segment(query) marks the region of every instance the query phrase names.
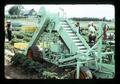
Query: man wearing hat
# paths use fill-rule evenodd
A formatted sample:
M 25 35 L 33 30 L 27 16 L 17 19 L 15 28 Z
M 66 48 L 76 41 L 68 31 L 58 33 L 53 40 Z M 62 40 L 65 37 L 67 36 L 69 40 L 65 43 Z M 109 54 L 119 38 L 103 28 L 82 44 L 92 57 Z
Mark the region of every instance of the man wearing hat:
M 9 41 L 11 41 L 12 33 L 11 21 L 9 20 L 7 20 L 6 29 L 7 27 L 7 37 Z
M 80 24 L 78 21 L 75 25 L 76 29 L 77 27 L 77 31 L 80 35 L 81 31 Z
M 92 47 L 93 43 L 94 45 L 96 40 L 97 29 L 95 25 L 94 26 L 93 22 L 90 22 L 88 25 L 88 30 L 89 34 L 88 32 L 89 37 L 88 35 L 89 42 Z
M 106 41 L 107 39 L 107 31 L 109 28 L 109 27 L 105 22 L 103 29 L 103 40 Z

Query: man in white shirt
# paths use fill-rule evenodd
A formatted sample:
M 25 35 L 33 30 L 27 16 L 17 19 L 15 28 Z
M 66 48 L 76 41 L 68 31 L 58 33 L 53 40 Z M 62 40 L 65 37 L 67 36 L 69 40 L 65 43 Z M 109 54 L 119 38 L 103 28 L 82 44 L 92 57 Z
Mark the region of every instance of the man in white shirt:
M 88 35 L 89 42 L 90 44 L 93 43 L 95 44 L 96 40 L 96 36 L 97 32 L 96 26 L 92 23 L 94 22 L 90 22 L 88 25 L 88 30 L 89 34 L 88 32 L 89 37 Z

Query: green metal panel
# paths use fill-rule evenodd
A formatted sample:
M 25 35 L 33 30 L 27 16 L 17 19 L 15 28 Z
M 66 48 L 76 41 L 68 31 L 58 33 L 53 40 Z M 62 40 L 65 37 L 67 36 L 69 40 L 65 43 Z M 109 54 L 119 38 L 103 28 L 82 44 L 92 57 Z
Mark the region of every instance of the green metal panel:
M 52 52 L 61 52 L 60 47 L 60 45 L 58 44 L 54 44 L 50 46 L 52 47 L 50 48 Z

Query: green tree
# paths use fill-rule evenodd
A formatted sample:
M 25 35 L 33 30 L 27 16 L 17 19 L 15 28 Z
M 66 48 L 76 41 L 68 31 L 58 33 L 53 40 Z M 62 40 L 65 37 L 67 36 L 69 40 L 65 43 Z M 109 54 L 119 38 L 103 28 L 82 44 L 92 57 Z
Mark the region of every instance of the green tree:
M 22 10 L 25 8 L 21 5 L 14 5 L 16 6 L 12 6 L 8 11 L 9 14 L 12 15 L 20 15 L 22 11 L 23 12 Z
M 103 17 L 103 21 L 106 21 L 106 19 L 107 18 Z

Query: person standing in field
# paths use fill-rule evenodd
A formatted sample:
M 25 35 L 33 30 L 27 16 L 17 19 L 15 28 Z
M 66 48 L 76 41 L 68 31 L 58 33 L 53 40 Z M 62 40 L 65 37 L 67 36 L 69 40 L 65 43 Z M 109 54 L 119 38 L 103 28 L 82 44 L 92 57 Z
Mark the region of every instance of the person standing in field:
M 78 21 L 75 25 L 76 29 L 77 27 L 77 33 L 78 31 L 80 35 L 81 31 L 80 24 Z
M 109 27 L 106 23 L 103 27 L 103 40 L 106 41 L 107 39 L 107 31 Z
M 7 33 L 7 37 L 10 42 L 12 38 L 12 28 L 11 21 L 9 20 L 7 20 L 6 29 Z
M 96 43 L 96 41 L 97 29 L 93 22 L 90 22 L 88 25 L 88 36 L 89 42 L 91 45 L 91 46 Z

